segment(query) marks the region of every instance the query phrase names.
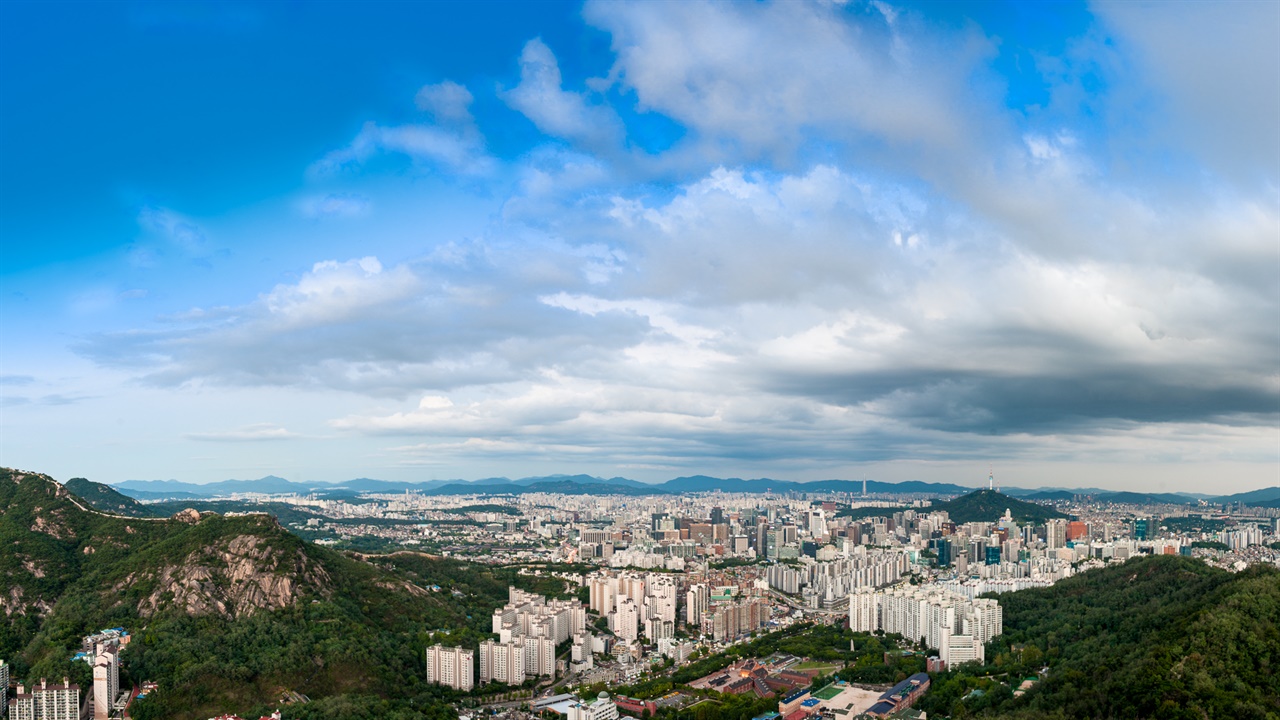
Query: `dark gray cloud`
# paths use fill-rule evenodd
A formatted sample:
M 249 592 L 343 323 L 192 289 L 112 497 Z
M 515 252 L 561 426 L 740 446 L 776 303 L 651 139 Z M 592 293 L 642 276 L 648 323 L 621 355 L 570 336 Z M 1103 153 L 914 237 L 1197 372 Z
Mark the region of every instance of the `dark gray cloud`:
M 999 434 L 1024 433 L 1042 434 L 1066 431 L 1091 431 L 1128 423 L 1234 422 L 1237 418 L 1260 424 L 1280 422 L 1280 392 L 1255 385 L 1200 385 L 1206 378 L 1177 377 L 1181 372 L 1164 373 L 1133 367 L 1077 376 L 1010 376 L 952 370 L 890 370 L 881 372 L 775 377 L 770 387 L 774 392 L 798 393 L 825 402 L 869 408 L 871 412 L 925 428 L 955 432 Z

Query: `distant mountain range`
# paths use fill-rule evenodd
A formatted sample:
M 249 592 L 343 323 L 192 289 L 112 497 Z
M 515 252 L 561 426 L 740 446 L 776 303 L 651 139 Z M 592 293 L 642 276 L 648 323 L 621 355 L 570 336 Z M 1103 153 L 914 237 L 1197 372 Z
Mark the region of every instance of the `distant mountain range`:
M 645 483 L 623 477 L 603 478 L 581 474 L 541 476 L 512 479 L 500 477 L 475 480 L 435 480 L 420 482 L 389 481 L 367 478 L 358 478 L 341 483 L 293 482 L 273 475 L 253 480 L 230 480 L 206 484 L 187 483 L 174 480 L 154 481 L 128 480 L 114 486 L 119 492 L 139 500 L 174 499 L 203 499 L 250 493 L 276 494 L 289 493 L 326 495 L 331 497 L 352 496 L 362 493 L 395 493 L 414 491 L 433 495 L 557 493 L 591 495 L 660 495 L 719 491 L 729 493 L 840 492 L 860 494 L 864 487 L 862 480 L 829 480 L 798 482 L 765 478 L 752 479 L 722 478 L 701 475 L 680 477 L 658 484 Z M 1064 488 L 1000 488 L 1004 494 L 1024 500 L 1044 502 L 1067 501 L 1081 495 L 1092 496 L 1096 501 L 1132 504 L 1193 504 L 1202 499 L 1215 503 L 1240 502 L 1251 505 L 1269 505 L 1280 501 L 1280 486 L 1221 497 L 1180 493 L 1142 493 L 1109 491 L 1097 488 L 1070 489 Z M 972 492 L 975 488 L 953 484 L 910 481 L 896 483 L 867 480 L 864 488 L 870 494 L 916 495 L 934 498 L 954 497 Z

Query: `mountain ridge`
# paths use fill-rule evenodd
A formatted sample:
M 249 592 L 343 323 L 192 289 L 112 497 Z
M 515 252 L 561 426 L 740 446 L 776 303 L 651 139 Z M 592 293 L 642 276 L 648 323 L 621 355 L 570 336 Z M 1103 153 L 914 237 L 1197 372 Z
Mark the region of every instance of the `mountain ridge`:
M 279 494 L 286 493 L 336 495 L 367 493 L 397 493 L 412 491 L 435 495 L 460 494 L 522 494 L 528 492 L 559 492 L 590 495 L 613 494 L 637 495 L 712 492 L 740 493 L 837 492 L 860 494 L 865 486 L 869 494 L 919 495 L 923 497 L 961 496 L 982 488 L 945 483 L 908 480 L 899 482 L 830 479 L 803 482 L 763 478 L 746 479 L 734 477 L 723 478 L 704 475 L 682 476 L 658 483 L 646 483 L 623 477 L 604 478 L 585 474 L 554 474 L 519 478 L 492 477 L 473 480 L 386 481 L 370 478 L 358 478 L 342 482 L 297 482 L 271 475 L 255 480 L 231 480 L 202 484 L 170 480 L 147 481 L 129 480 L 108 486 L 121 494 L 140 500 L 179 499 L 203 499 L 248 493 Z M 1005 496 L 1024 499 L 1069 501 L 1077 496 L 1087 496 L 1095 501 L 1122 504 L 1196 504 L 1202 499 L 1210 503 L 1241 502 L 1263 506 L 1280 501 L 1280 486 L 1224 496 L 1211 496 L 1186 493 L 1151 493 L 1090 488 L 1075 489 L 1058 487 L 1035 489 L 1009 487 L 1000 489 Z

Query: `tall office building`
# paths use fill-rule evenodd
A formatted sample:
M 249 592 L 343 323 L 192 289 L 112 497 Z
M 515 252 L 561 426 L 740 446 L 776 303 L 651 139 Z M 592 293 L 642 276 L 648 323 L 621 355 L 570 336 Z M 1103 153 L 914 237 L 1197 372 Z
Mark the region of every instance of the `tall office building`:
M 7 696 L 9 685 L 9 667 L 4 660 L 0 659 L 0 713 L 6 712 L 8 705 Z
M 816 538 L 826 535 L 827 531 L 825 513 L 820 509 L 812 509 L 809 514 L 808 531 L 810 536 Z
M 427 682 L 436 683 L 459 690 L 468 691 L 474 687 L 474 652 L 460 647 L 445 648 L 438 644 L 427 649 Z
M 1151 518 L 1141 517 L 1134 520 L 1134 538 L 1138 540 L 1149 540 L 1153 534 L 1153 522 Z

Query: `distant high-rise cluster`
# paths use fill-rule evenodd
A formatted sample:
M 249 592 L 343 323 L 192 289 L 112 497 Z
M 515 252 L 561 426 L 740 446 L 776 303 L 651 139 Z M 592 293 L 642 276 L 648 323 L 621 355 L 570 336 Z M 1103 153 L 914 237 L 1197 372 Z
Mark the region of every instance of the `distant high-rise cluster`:
M 849 597 L 850 629 L 859 632 L 880 631 L 899 634 L 912 641 L 924 640 L 926 645 L 939 650 L 942 661 L 949 666 L 971 661 L 985 662 L 984 644 L 1002 632 L 1002 611 L 998 603 L 991 599 L 972 599 L 935 585 L 922 587 L 896 588 L 885 591 L 860 590 Z

